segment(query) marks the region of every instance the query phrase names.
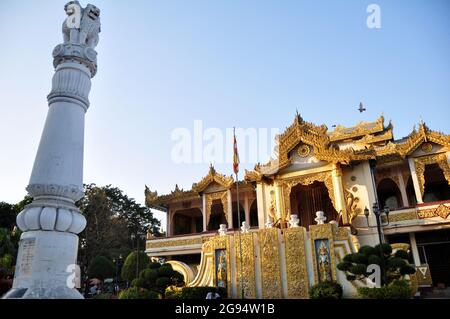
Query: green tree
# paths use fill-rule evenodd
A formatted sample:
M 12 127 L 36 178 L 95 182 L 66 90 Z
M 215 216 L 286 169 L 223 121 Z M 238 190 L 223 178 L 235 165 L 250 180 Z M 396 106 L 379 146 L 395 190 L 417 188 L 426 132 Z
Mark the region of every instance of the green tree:
M 148 230 L 156 236 L 160 234 L 159 231 L 160 222 L 154 218 L 152 213 L 146 208 L 141 206 L 124 194 L 121 190 L 110 185 L 102 187 L 93 184 L 85 185 L 85 195 L 77 204 L 80 209 L 87 220 L 87 227 L 80 235 L 80 260 L 85 267 L 95 256 L 104 256 L 111 259 L 116 258 L 120 255 L 126 256 L 134 248 L 134 243 L 130 237 L 138 231 L 144 235 Z M 145 239 L 141 238 L 140 247 L 145 247 Z
M 170 264 L 162 264 L 153 262 L 149 264 L 147 269 L 142 270 L 139 275 L 139 278 L 133 280 L 132 285 L 133 286 L 157 292 L 164 298 L 166 289 L 170 286 L 182 286 L 184 283 L 182 274 L 181 274 L 174 270 Z
M 137 268 L 137 257 L 138 255 L 136 251 L 132 251 L 126 258 L 122 268 L 121 274 L 121 278 L 126 281 L 131 282 L 138 276 L 136 276 Z M 146 269 L 149 263 L 149 258 L 145 253 L 141 252 L 139 252 L 139 271 Z
M 5 202 L 0 202 L 0 228 L 3 228 L 7 229 L 12 230 L 14 226 L 15 226 L 17 213 L 15 205 L 10 204 Z
M 12 275 L 14 272 L 15 257 L 17 253 L 17 243 L 18 239 L 17 239 L 15 234 L 8 229 L 4 228 L 0 228 L 0 271 L 6 275 Z
M 96 256 L 90 263 L 87 271 L 89 278 L 97 278 L 101 280 L 103 280 L 107 278 L 113 278 L 115 275 L 115 267 L 111 260 L 103 256 Z

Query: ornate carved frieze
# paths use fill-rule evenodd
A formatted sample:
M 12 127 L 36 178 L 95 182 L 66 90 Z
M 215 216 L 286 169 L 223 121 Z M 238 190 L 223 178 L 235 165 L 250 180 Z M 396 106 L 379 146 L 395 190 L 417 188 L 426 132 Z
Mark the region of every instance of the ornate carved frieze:
M 309 294 L 309 284 L 306 261 L 305 240 L 305 228 L 301 227 L 296 227 L 294 228 L 289 228 L 284 230 L 283 234 L 285 246 L 286 274 L 286 278 L 289 298 L 308 298 Z
M 450 207 L 446 205 L 442 204 L 441 203 L 438 207 L 429 209 L 419 210 L 418 215 L 418 217 L 422 219 L 425 218 L 440 217 L 444 219 L 448 219 L 447 218 L 450 214 Z
M 256 298 L 256 290 L 255 265 L 255 261 L 254 244 L 253 233 L 242 233 L 238 232 L 240 233 L 235 233 L 234 238 L 235 257 L 236 263 L 236 284 L 238 295 L 240 298 L 241 296 L 242 287 L 244 294 L 244 298 Z M 241 285 L 241 279 L 242 277 L 242 282 L 243 288 Z
M 198 245 L 203 243 L 203 241 L 202 237 L 198 236 L 197 237 L 187 238 L 176 239 L 172 239 L 168 240 L 164 238 L 155 238 L 146 242 L 146 248 L 149 249 L 159 248 L 166 247 L 175 247 L 179 246 Z
M 262 298 L 265 299 L 282 298 L 281 272 L 280 262 L 279 239 L 278 237 L 279 233 L 279 229 L 275 228 L 259 229 L 258 236 L 260 247 L 261 282 L 262 292 Z
M 38 197 L 51 196 L 61 197 L 68 198 L 74 201 L 81 199 L 84 195 L 84 191 L 76 185 L 67 185 L 45 184 L 31 184 L 26 187 L 27 192 L 34 198 Z

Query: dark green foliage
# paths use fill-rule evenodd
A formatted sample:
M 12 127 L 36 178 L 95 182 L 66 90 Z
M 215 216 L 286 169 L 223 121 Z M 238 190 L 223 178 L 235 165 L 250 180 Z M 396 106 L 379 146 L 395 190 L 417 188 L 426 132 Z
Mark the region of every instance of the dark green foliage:
M 167 290 L 165 295 L 166 299 L 181 299 L 182 297 L 182 290 L 180 289 L 178 290 Z
M 409 255 L 406 251 L 399 250 L 394 254 L 392 254 L 392 247 L 388 244 L 383 244 L 381 247 L 383 254 L 380 250 L 380 244 L 374 247 L 366 246 L 362 246 L 359 251 L 359 252 L 346 255 L 343 259 L 337 266 L 338 269 L 345 272 L 347 280 L 351 281 L 356 280 L 364 280 L 371 272 L 367 274 L 367 266 L 374 264 L 379 265 L 381 269 L 381 282 L 382 286 L 387 285 L 395 281 L 402 279 L 404 275 L 415 274 L 415 268 L 408 263 Z M 376 294 L 380 292 L 368 292 Z
M 352 263 L 344 260 L 345 261 L 343 261 L 337 265 L 337 268 L 342 271 L 348 271 L 352 265 Z
M 370 256 L 376 254 L 378 251 L 373 247 L 365 245 L 365 246 L 360 247 L 359 252 L 360 253 L 365 255 L 366 256 Z
M 166 287 L 173 286 L 180 286 L 184 284 L 183 280 L 183 276 L 179 273 L 173 270 L 172 266 L 169 264 L 150 263 L 147 268 L 140 272 L 139 279 L 134 282 L 138 287 L 157 292 L 157 293 L 161 294 L 164 299 L 165 295 Z
M 355 275 L 364 275 L 366 274 L 367 266 L 366 264 L 354 264 L 349 268 L 349 272 Z
M 145 289 L 136 287 L 132 287 L 122 291 L 119 295 L 119 299 L 159 299 L 159 294 L 153 291 L 152 291 Z
M 374 255 L 370 255 L 368 258 L 368 264 L 376 264 L 381 266 L 382 262 L 382 260 L 380 256 L 375 254 Z
M 225 288 L 219 287 L 221 288 L 211 287 L 184 287 L 181 292 L 181 299 L 205 299 L 208 293 L 211 292 L 215 292 L 217 291 L 221 297 L 222 298 L 227 298 L 227 292 Z
M 152 213 L 149 208 L 142 206 L 126 195 L 121 190 L 110 185 L 100 187 L 94 184 L 89 184 L 85 186 L 85 196 L 76 203 L 87 220 L 87 225 L 84 231 L 80 234 L 79 257 L 83 268 L 96 256 L 104 256 L 116 260 L 119 255 L 126 256 L 133 250 L 135 250 L 139 241 L 139 250 L 145 249 L 145 235 L 148 231 L 155 236 L 159 236 L 160 232 L 159 228 L 160 222 L 154 218 Z M 137 239 L 131 240 L 131 234 L 137 235 L 137 233 L 141 234 Z M 123 262 L 118 263 L 119 271 Z
M 410 299 L 412 293 L 409 284 L 406 280 L 397 280 L 386 286 L 379 288 L 370 288 L 366 287 L 357 289 L 359 293 L 363 298 L 372 299 Z
M 140 287 L 144 286 L 145 281 L 143 280 L 145 279 L 140 278 L 136 278 L 132 280 L 131 285 L 133 287 Z
M 386 256 L 390 256 L 392 253 L 392 246 L 391 248 L 390 244 L 384 243 L 381 245 L 383 253 Z M 379 252 L 380 250 L 380 246 L 379 244 L 375 246 L 375 251 Z
M 121 276 L 123 280 L 131 282 L 132 280 L 136 278 L 136 273 L 137 267 L 136 269 L 137 259 L 137 253 L 135 250 L 134 252 L 130 253 L 125 260 L 125 261 L 122 268 Z M 149 261 L 149 257 L 144 253 L 143 252 L 139 252 L 139 269 L 140 271 L 144 269 L 148 266 Z
M 351 260 L 353 263 L 362 264 L 367 264 L 368 258 L 367 256 L 361 253 L 353 253 L 352 256 Z
M 335 282 L 325 282 L 313 285 L 310 289 L 310 298 L 313 299 L 340 299 L 342 298 L 343 290 L 341 285 Z
M 87 271 L 89 278 L 97 278 L 101 280 L 103 280 L 107 278 L 113 278 L 115 275 L 115 267 L 113 263 L 107 258 L 103 256 L 97 256 L 91 261 Z
M 406 251 L 402 250 L 398 250 L 394 255 L 395 257 L 403 259 L 408 260 L 409 256 L 409 255 Z

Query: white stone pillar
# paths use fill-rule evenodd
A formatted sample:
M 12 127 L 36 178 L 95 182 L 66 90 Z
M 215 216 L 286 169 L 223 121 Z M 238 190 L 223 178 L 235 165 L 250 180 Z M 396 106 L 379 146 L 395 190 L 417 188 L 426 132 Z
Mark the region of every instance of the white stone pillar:
M 228 210 L 227 212 L 223 212 L 227 214 L 228 218 L 228 229 L 233 229 L 234 225 L 233 227 L 233 205 L 231 191 L 229 188 L 227 191 Z
M 47 116 L 27 190 L 34 201 L 23 209 L 17 217 L 17 225 L 23 231 L 20 241 L 13 287 L 4 298 L 42 298 L 81 299 L 82 295 L 74 288 L 74 275 L 79 274 L 76 268 L 78 244 L 78 234 L 86 227 L 86 220 L 75 205 L 76 201 L 83 197 L 83 179 L 84 119 L 85 113 L 89 106 L 88 98 L 91 86 L 91 79 L 96 73 L 97 68 L 95 48 L 100 30 L 99 9 L 89 4 L 86 9 L 92 14 L 80 16 L 69 12 L 71 22 L 75 21 L 78 25 L 64 24 L 63 32 L 64 43 L 57 45 L 53 51 L 55 72 L 52 82 L 52 89 L 47 98 L 49 106 Z M 72 12 L 82 12 L 82 8 L 75 2 L 72 7 Z
M 203 230 L 204 232 L 207 231 L 207 222 L 206 213 L 207 215 L 206 208 L 206 199 L 205 194 L 202 194 L 202 208 L 203 226 Z
M 342 179 L 342 172 L 340 167 L 338 163 L 332 165 L 332 180 L 335 200 L 337 213 L 342 212 L 342 216 L 344 224 L 347 224 L 348 220 L 347 212 L 346 211 L 344 195 Z M 325 212 L 328 213 L 330 212 Z
M 409 203 L 406 191 L 406 186 L 405 182 L 403 178 L 403 174 L 401 173 L 400 169 L 397 169 L 397 175 L 399 183 L 400 191 L 402 199 L 403 205 L 403 207 L 409 207 Z
M 248 193 L 246 193 L 244 199 L 244 206 L 245 216 L 245 220 L 248 225 L 252 226 L 254 225 L 250 225 L 250 209 L 249 204 Z
M 411 251 L 412 252 L 415 266 L 420 266 L 421 264 L 418 249 L 416 240 L 414 231 L 409 234 L 410 239 Z
M 421 192 L 419 182 L 417 176 L 416 169 L 415 171 L 415 166 L 413 158 L 408 158 L 408 161 L 411 173 L 411 176 L 413 183 L 415 193 L 417 202 L 419 204 L 423 203 L 422 193 Z
M 262 183 L 257 183 L 256 186 L 256 198 L 257 202 L 258 222 L 259 228 L 264 228 L 264 227 L 266 220 L 266 213 L 264 195 L 265 197 L 264 190 L 264 184 Z

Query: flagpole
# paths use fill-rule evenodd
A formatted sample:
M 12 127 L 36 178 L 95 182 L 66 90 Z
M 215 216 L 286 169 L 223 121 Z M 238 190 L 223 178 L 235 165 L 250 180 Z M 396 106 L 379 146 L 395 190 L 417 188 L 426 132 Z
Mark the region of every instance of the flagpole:
M 234 146 L 234 154 L 233 167 L 236 179 L 236 190 L 237 200 L 238 222 L 238 238 L 239 244 L 240 266 L 240 275 L 241 295 L 241 299 L 244 299 L 244 292 L 243 277 L 242 272 L 243 266 L 242 255 L 241 232 L 240 226 L 241 226 L 240 210 L 239 193 L 239 183 L 238 174 L 239 168 L 238 170 L 239 161 L 237 151 L 237 145 L 235 131 L 235 127 L 233 128 Z
M 244 290 L 243 279 L 242 270 L 243 266 L 242 255 L 241 234 L 240 225 L 240 211 L 239 192 L 239 184 L 238 173 L 236 173 L 236 186 L 237 200 L 238 220 L 238 225 L 239 243 L 240 263 L 240 275 L 241 295 L 241 299 L 244 299 Z

